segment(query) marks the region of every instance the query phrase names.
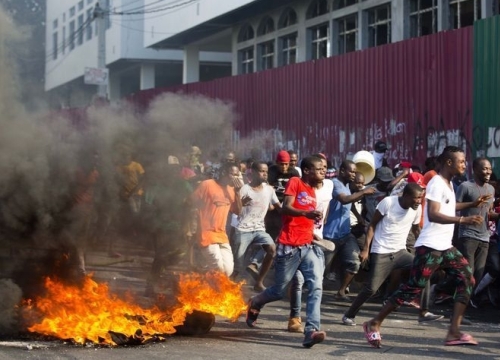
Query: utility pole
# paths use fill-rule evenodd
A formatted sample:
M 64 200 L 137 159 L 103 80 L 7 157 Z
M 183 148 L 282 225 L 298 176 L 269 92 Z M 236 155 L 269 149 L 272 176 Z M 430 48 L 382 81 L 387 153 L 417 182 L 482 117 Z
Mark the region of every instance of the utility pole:
M 97 23 L 98 41 L 98 56 L 97 67 L 102 70 L 106 69 L 106 17 L 107 15 L 105 10 L 100 7 L 99 3 L 96 3 L 94 10 L 94 17 Z M 97 95 L 101 98 L 107 98 L 108 85 L 109 79 L 108 75 L 106 84 L 98 85 L 98 90 Z

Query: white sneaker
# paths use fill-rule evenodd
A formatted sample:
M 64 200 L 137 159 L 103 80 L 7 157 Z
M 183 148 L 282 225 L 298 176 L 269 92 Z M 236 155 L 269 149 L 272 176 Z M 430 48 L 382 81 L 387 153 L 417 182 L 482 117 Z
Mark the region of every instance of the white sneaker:
M 334 282 L 336 281 L 336 274 L 335 272 L 331 272 L 327 274 L 326 277 L 327 280 Z
M 350 326 L 354 326 L 356 325 L 355 320 L 354 318 L 349 318 L 344 315 L 342 318 L 342 321 L 344 325 Z

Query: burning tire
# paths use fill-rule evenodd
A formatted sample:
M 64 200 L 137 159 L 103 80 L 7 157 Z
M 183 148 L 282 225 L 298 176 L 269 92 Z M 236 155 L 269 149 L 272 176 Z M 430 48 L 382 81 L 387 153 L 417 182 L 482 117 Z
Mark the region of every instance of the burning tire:
M 186 315 L 186 318 L 183 324 L 175 327 L 176 331 L 176 335 L 192 336 L 195 335 L 203 335 L 209 332 L 215 323 L 215 317 L 213 314 L 195 310 L 191 313 Z

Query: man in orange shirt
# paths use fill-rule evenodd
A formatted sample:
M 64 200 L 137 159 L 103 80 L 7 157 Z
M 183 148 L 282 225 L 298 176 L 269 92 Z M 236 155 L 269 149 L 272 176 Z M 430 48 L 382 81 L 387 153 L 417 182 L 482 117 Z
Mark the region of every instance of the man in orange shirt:
M 202 182 L 190 197 L 192 205 L 198 210 L 200 222 L 200 240 L 201 252 L 206 260 L 206 264 L 209 270 L 218 270 L 225 273 L 228 277 L 232 274 L 234 267 L 234 263 L 233 256 L 226 230 L 226 224 L 229 212 L 239 215 L 242 207 L 242 201 L 247 201 L 247 199 L 240 199 L 239 192 L 244 183 L 239 178 L 239 169 L 237 163 L 227 163 L 221 169 L 220 176 L 216 179 L 209 179 Z

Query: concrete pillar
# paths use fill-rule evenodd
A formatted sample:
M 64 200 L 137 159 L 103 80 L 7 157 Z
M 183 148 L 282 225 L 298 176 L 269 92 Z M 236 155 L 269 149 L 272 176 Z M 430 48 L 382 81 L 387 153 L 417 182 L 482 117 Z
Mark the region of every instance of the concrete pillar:
M 193 45 L 189 45 L 184 48 L 183 73 L 183 84 L 191 83 L 199 81 L 200 66 L 199 53 L 199 48 Z
M 109 99 L 111 102 L 120 100 L 121 96 L 121 76 L 118 74 L 111 72 L 110 71 L 109 80 L 109 85 L 108 89 L 109 93 Z
M 481 19 L 487 18 L 493 16 L 494 14 L 494 5 L 496 5 L 496 10 L 498 14 L 498 3 L 494 4 L 494 0 L 480 0 L 481 4 L 481 14 L 479 14 Z
M 438 8 L 437 15 L 438 19 L 437 30 L 438 32 L 448 30 L 450 29 L 450 19 L 449 4 L 449 0 L 438 0 L 437 2 Z
M 355 50 L 360 50 L 367 49 L 369 45 L 369 37 L 368 20 L 369 22 L 368 16 L 368 12 L 366 11 L 360 10 L 358 13 L 358 32 L 357 49 Z
M 155 64 L 151 63 L 142 63 L 140 69 L 140 90 L 144 90 L 154 88 L 155 86 Z
M 391 41 L 392 43 L 404 40 L 409 38 L 409 26 L 410 22 L 409 15 L 409 7 L 407 6 L 407 2 L 399 0 L 393 0 L 391 3 Z
M 305 5 L 301 5 L 303 6 L 298 6 L 297 11 L 298 28 L 297 37 L 297 48 L 296 61 L 297 63 L 307 61 L 308 42 L 307 35 L 307 30 L 305 26 L 306 9 L 307 9 Z

